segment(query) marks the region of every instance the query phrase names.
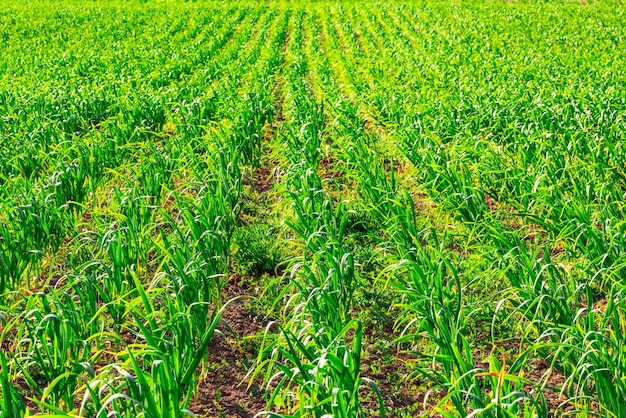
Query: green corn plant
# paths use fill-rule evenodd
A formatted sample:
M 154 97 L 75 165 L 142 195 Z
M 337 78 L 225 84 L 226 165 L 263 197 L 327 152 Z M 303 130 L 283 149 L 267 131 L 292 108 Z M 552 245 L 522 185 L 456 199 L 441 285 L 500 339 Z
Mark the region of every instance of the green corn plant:
M 105 376 L 92 376 L 92 381 L 87 385 L 81 411 L 92 410 L 95 416 L 105 416 L 109 410 L 123 414 L 145 414 L 145 416 L 171 416 L 181 416 L 187 414 L 185 407 L 194 392 L 196 371 L 205 357 L 208 346 L 218 326 L 222 314 L 230 302 L 226 303 L 220 308 L 212 308 L 208 303 L 198 302 L 189 304 L 167 287 L 158 286 L 146 288 L 140 283 L 136 274 L 130 273 L 134 283 L 134 291 L 139 295 L 130 301 L 127 308 L 139 330 L 138 337 L 145 342 L 145 346 L 134 344 L 127 363 L 133 367 L 134 375 L 122 369 L 117 369 L 123 376 L 122 381 L 111 381 Z M 136 361 L 137 356 L 142 359 L 142 364 L 153 361 L 152 375 L 143 370 Z M 155 379 L 154 366 L 161 364 L 167 369 Z M 157 280 L 153 284 L 160 285 L 163 281 Z M 158 392 L 154 392 L 156 387 L 164 389 Z
M 586 295 L 590 289 L 584 284 L 577 285 L 569 274 L 562 268 L 551 262 L 550 255 L 547 249 L 530 251 L 521 241 L 516 233 L 504 231 L 492 226 L 486 226 L 494 242 L 492 262 L 501 265 L 507 263 L 507 267 L 499 267 L 505 274 L 511 285 L 511 295 L 507 297 L 506 303 L 511 304 L 514 311 L 531 322 L 532 326 L 526 330 L 540 334 L 555 323 L 569 325 L 574 324 L 577 313 L 577 307 L 581 299 L 579 295 Z
M 27 269 L 29 264 L 29 257 L 23 256 L 28 253 L 27 242 L 15 237 L 9 224 L 2 222 L 0 226 L 0 303 L 4 302 L 5 294 L 9 291 L 16 288 L 19 284 L 23 275 Z
M 548 416 L 548 409 L 544 397 L 540 394 L 537 399 L 528 395 L 524 387 L 534 383 L 524 378 L 519 374 L 513 374 L 524 361 L 529 351 L 527 351 L 511 366 L 511 370 L 506 371 L 506 361 L 500 362 L 492 353 L 489 359 L 489 370 L 485 372 L 480 372 L 473 375 L 475 379 L 485 378 L 486 387 L 489 391 L 485 397 L 487 401 L 484 407 L 475 409 L 467 417 L 484 416 L 507 417 L 525 417 Z
M 321 157 L 321 143 L 326 123 L 326 118 L 323 107 L 319 105 L 306 96 L 298 95 L 294 105 L 297 110 L 296 116 L 300 122 L 290 126 L 291 131 L 288 137 L 287 143 L 292 154 L 303 156 L 309 166 L 314 169 L 318 168 Z
M 384 288 L 391 305 L 405 310 L 397 324 L 406 327 L 403 343 L 423 346 L 418 369 L 444 397 L 434 411 L 412 410 L 407 414 L 438 413 L 459 416 L 623 415 L 622 290 L 624 281 L 626 148 L 624 118 L 624 11 L 615 1 L 515 4 L 448 3 L 410 4 L 248 4 L 199 6 L 194 2 L 38 5 L 10 0 L 0 10 L 0 41 L 4 45 L 0 68 L 0 306 L 4 363 L 0 372 L 0 415 L 28 415 L 17 393 L 47 416 L 183 416 L 196 379 L 180 384 L 194 355 L 231 278 L 260 248 L 242 251 L 244 231 L 280 223 L 289 251 L 300 251 L 292 261 L 292 275 L 272 280 L 277 290 L 256 277 L 244 277 L 269 294 L 279 294 L 288 302 L 279 314 L 280 334 L 266 336 L 263 358 L 282 389 L 272 394 L 273 411 L 289 403 L 291 415 L 364 415 L 354 388 L 369 384 L 360 373 L 360 337 L 369 334 L 353 318 L 362 313 L 354 298 Z M 273 220 L 241 217 L 241 206 L 248 203 L 241 172 L 257 174 L 273 168 L 281 180 L 267 200 Z M 568 401 L 549 412 L 539 393 L 548 382 L 532 382 L 522 374 L 535 361 L 546 362 L 567 380 L 559 389 Z M 366 279 L 348 217 L 354 208 L 373 222 L 368 237 L 376 248 Z M 72 368 L 59 366 L 60 353 L 48 349 L 64 335 L 87 343 L 93 360 L 103 348 L 118 344 L 93 370 L 70 343 Z M 474 367 L 475 353 L 488 339 L 519 341 L 522 354 L 490 355 L 488 367 Z M 123 336 L 135 339 L 128 354 L 120 354 Z M 35 291 L 46 294 L 52 307 L 46 311 Z M 42 361 L 59 376 L 37 373 Z M 42 325 L 20 321 L 30 312 Z M 84 408 L 76 412 L 78 394 L 84 394 Z M 491 323 L 491 338 L 479 326 Z
M 202 310 L 206 316 L 205 321 L 197 321 L 195 305 L 187 305 L 181 300 L 169 298 L 161 307 L 157 306 L 152 302 L 154 295 L 145 291 L 136 279 L 140 295 L 137 301 L 137 307 L 133 306 L 132 314 L 142 335 L 150 349 L 141 353 L 144 360 L 152 358 L 165 362 L 173 380 L 171 384 L 176 386 L 176 398 L 186 405 L 189 401 L 193 393 L 195 376 L 199 365 L 205 357 L 208 345 L 216 332 L 222 315 L 232 301 L 226 302 L 221 308 L 211 308 L 206 303 Z M 159 295 L 164 289 L 157 289 Z
M 299 417 L 308 416 L 320 417 L 325 416 L 362 416 L 363 412 L 359 397 L 359 389 L 366 384 L 378 391 L 374 382 L 360 377 L 360 360 L 362 340 L 362 330 L 360 322 L 350 319 L 354 292 L 358 283 L 352 255 L 342 241 L 347 219 L 340 204 L 335 210 L 331 201 L 326 198 L 319 178 L 308 164 L 317 164 L 319 158 L 303 160 L 294 166 L 290 195 L 293 203 L 294 219 L 289 225 L 303 242 L 304 254 L 301 262 L 295 264 L 292 272 L 293 284 L 297 290 L 296 300 L 301 300 L 289 314 L 289 320 L 281 332 L 282 337 L 268 344 L 268 349 L 262 350 L 256 367 L 251 374 L 253 378 L 266 367 L 265 383 L 273 388 L 270 404 L 284 396 L 284 392 L 294 386 L 298 401 L 291 406 L 292 412 L 289 416 Z M 379 394 L 381 415 L 384 416 L 384 406 Z M 275 367 L 279 372 L 273 376 L 268 373 Z M 350 331 L 355 334 L 348 338 Z
M 143 161 L 140 167 L 140 174 L 138 180 L 139 185 L 142 191 L 141 195 L 147 197 L 149 205 L 153 206 L 158 205 L 165 189 L 171 187 L 171 179 L 177 165 L 177 151 L 174 147 L 168 151 L 168 154 L 164 155 L 157 150 L 153 144 L 149 144 L 150 157 Z
M 94 415 L 98 417 L 108 416 L 108 410 L 123 416 L 180 418 L 193 415 L 190 411 L 180 405 L 179 396 L 175 379 L 166 360 L 156 360 L 152 363 L 149 371 L 144 370 L 134 355 L 130 353 L 130 364 L 132 372 L 121 367 L 115 367 L 121 378 L 117 384 L 106 383 L 111 393 L 98 400 L 97 405 L 101 405 Z M 92 387 L 92 394 L 97 393 Z
M 229 232 L 224 232 L 220 224 L 223 220 L 215 211 L 215 206 L 208 211 L 201 212 L 192 206 L 183 213 L 188 230 L 180 232 L 180 240 L 177 244 L 162 233 L 163 249 L 167 261 L 165 266 L 170 277 L 174 278 L 179 289 L 185 294 L 190 292 L 191 302 L 197 297 L 196 290 L 201 289 L 200 301 L 206 302 L 214 300 L 218 302 L 225 283 L 229 263 L 230 239 Z M 225 225 L 230 225 L 227 220 Z
M 9 372 L 6 355 L 5 355 L 4 351 L 0 351 L 0 393 L 2 400 L 0 404 L 0 417 L 5 418 L 24 416 L 26 409 L 24 401 L 22 397 L 16 389 L 11 385 Z
M 90 164 L 87 162 L 78 162 L 68 166 L 63 169 L 52 174 L 50 181 L 56 207 L 61 208 L 67 205 L 70 210 L 78 210 L 80 204 L 86 199 L 89 192 L 89 180 L 87 168 L 84 164 Z
M 115 327 L 119 328 L 124 322 L 128 314 L 128 310 L 125 302 L 123 296 L 130 291 L 130 284 L 128 281 L 129 276 L 123 277 L 114 275 L 114 269 L 101 260 L 95 260 L 79 266 L 78 270 L 78 274 L 82 279 L 81 286 L 90 290 L 86 297 L 90 300 L 86 306 L 93 306 L 94 302 L 99 307 L 98 311 L 106 310 L 112 321 Z
M 568 393 L 570 401 L 579 408 L 579 413 L 593 414 L 589 404 L 592 400 L 597 403 L 598 412 L 605 416 L 618 417 L 625 409 L 620 401 L 624 396 L 626 389 L 623 379 L 625 359 L 623 345 L 624 337 L 623 332 L 624 312 L 620 304 L 624 292 L 621 285 L 615 284 L 606 300 L 606 306 L 601 308 L 594 306 L 593 298 L 589 295 L 587 308 L 579 311 L 573 324 L 561 324 L 548 328 L 539 339 L 534 349 L 540 351 L 549 351 L 553 367 L 561 369 L 567 377 L 563 390 Z M 555 342 L 546 344 L 546 340 Z
M 50 247 L 54 250 L 58 249 L 62 242 L 68 230 L 70 230 L 73 223 L 72 217 L 67 215 L 63 210 L 56 207 L 54 201 L 54 194 L 46 195 L 42 193 L 32 198 L 28 204 L 17 206 L 15 212 L 14 217 L 12 220 L 14 230 L 16 234 L 21 234 L 20 238 L 24 240 L 31 249 L 40 252 Z M 30 253 L 34 255 L 35 251 Z
M 301 417 L 308 416 L 320 417 L 329 415 L 342 417 L 363 416 L 359 392 L 361 387 L 368 385 L 379 395 L 381 416 L 385 416 L 382 399 L 374 382 L 361 376 L 360 361 L 362 341 L 362 328 L 360 322 L 350 319 L 351 294 L 350 281 L 354 267 L 336 265 L 328 270 L 326 279 L 320 276 L 325 270 L 322 252 L 319 261 L 311 264 L 317 267 L 315 271 L 298 265 L 300 279 L 296 283 L 303 301 L 293 308 L 287 327 L 298 329 L 297 334 L 285 327 L 281 327 L 282 338 L 268 344 L 266 349 L 260 351 L 258 364 L 252 374 L 252 378 L 262 371 L 266 371 L 265 379 L 267 385 L 272 387 L 271 404 L 284 396 L 285 391 L 296 390 L 298 403 L 292 406 L 293 413 L 285 416 Z M 340 262 L 351 264 L 350 257 L 348 253 Z M 270 375 L 269 371 L 277 368 L 277 374 Z M 268 355 L 268 360 L 261 360 Z
M 276 381 L 270 402 L 273 403 L 280 397 L 282 392 L 290 390 L 293 385 L 297 385 L 298 402 L 294 412 L 288 415 L 280 415 L 266 411 L 257 416 L 319 417 L 326 416 L 349 417 L 364 416 L 358 392 L 363 385 L 369 385 L 377 394 L 379 398 L 381 416 L 386 416 L 380 393 L 374 382 L 360 375 L 360 356 L 362 340 L 362 329 L 359 321 L 351 321 L 338 334 L 333 337 L 334 332 L 327 333 L 324 329 L 310 330 L 304 329 L 297 335 L 284 328 L 281 331 L 285 339 L 286 347 L 276 346 L 272 355 L 282 359 L 277 363 L 278 373 L 270 377 L 269 383 Z M 345 338 L 350 331 L 354 331 L 352 346 L 347 345 Z M 310 322 L 309 327 L 317 328 Z
M 90 363 L 94 360 L 84 327 L 85 323 L 81 323 L 81 314 L 78 310 L 64 307 L 67 302 L 39 293 L 32 296 L 27 306 L 25 327 L 27 331 L 27 338 L 19 342 L 16 348 L 16 352 L 23 353 L 23 358 L 18 358 L 18 365 L 26 382 L 41 397 L 36 400 L 44 405 L 64 405 L 62 409 L 73 408 L 75 391 L 81 374 L 83 370 L 81 363 Z M 44 381 L 44 388 L 39 384 Z
M 262 129 L 266 121 L 271 118 L 271 108 L 266 99 L 257 94 L 249 96 L 242 109 L 237 114 L 240 119 L 235 122 L 234 135 L 232 142 L 234 145 L 234 150 L 236 154 L 241 156 L 243 164 L 248 164 L 254 167 L 258 167 L 261 147 L 261 143 Z

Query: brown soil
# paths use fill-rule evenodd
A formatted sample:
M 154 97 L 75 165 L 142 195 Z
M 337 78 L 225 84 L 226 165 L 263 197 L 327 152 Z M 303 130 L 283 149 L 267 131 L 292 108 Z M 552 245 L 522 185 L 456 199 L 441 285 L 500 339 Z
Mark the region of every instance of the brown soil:
M 560 389 L 565 384 L 566 378 L 562 373 L 554 369 L 551 369 L 549 364 L 545 360 L 538 358 L 531 358 L 528 363 L 524 368 L 524 378 L 533 383 L 524 386 L 524 390 L 531 395 L 536 392 L 538 386 L 543 386 L 542 392 L 545 399 L 548 410 L 551 416 L 556 416 L 566 412 L 572 412 L 574 409 L 572 405 L 567 405 L 565 397 L 560 393 Z M 488 361 L 492 348 L 488 346 L 478 350 L 474 356 L 474 367 L 489 370 L 489 365 Z M 516 353 L 519 349 L 519 341 L 508 341 L 501 346 L 505 351 L 511 353 Z M 512 362 L 516 357 L 507 355 L 508 362 Z
M 223 325 L 219 327 L 224 336 L 216 334 L 208 349 L 209 363 L 205 375 L 200 382 L 197 394 L 190 404 L 189 409 L 199 417 L 253 417 L 259 412 L 264 411 L 266 406 L 264 390 L 255 382 L 248 389 L 248 381 L 246 377 L 249 367 L 256 358 L 256 350 L 243 342 L 243 338 L 253 336 L 263 331 L 266 323 L 260 315 L 247 309 L 245 299 L 239 299 L 227 306 L 222 318 L 232 330 L 233 334 Z M 239 296 L 247 296 L 247 290 L 232 284 L 225 290 L 226 300 Z M 232 277 L 231 282 L 237 277 Z
M 275 175 L 274 170 L 275 167 L 264 166 L 260 166 L 255 170 L 250 178 L 244 179 L 244 184 L 250 185 L 253 190 L 260 194 L 264 194 L 272 190 L 274 183 L 274 179 Z
M 560 406 L 566 402 L 566 398 L 560 393 L 559 389 L 565 384 L 566 378 L 562 373 L 550 368 L 550 364 L 543 360 L 538 359 L 531 362 L 532 371 L 526 374 L 526 378 L 533 382 L 545 382 L 545 386 L 543 393 L 549 410 L 555 417 L 558 410 L 559 415 L 565 412 L 572 412 L 575 408 L 571 405 Z
M 341 169 L 337 161 L 331 156 L 325 156 L 319 161 L 318 172 L 318 176 L 323 180 L 325 179 L 330 180 L 345 177 L 345 173 Z
M 409 364 L 416 359 L 410 353 L 398 352 L 386 352 L 390 348 L 382 349 L 367 347 L 367 354 L 362 360 L 362 377 L 373 380 L 382 394 L 385 410 L 389 416 L 400 416 L 400 412 L 409 412 L 421 409 L 425 398 L 425 391 L 415 387 L 413 379 L 408 378 L 411 370 Z M 368 387 L 366 391 L 362 390 L 362 398 L 364 407 L 370 411 L 371 416 L 378 416 L 378 400 Z

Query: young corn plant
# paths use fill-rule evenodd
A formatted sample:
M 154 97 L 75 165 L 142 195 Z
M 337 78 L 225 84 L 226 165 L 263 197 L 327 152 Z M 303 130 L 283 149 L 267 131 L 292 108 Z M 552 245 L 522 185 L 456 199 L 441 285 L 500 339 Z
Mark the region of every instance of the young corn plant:
M 291 413 L 284 416 L 301 417 L 322 417 L 326 416 L 353 417 L 363 416 L 363 409 L 359 397 L 359 391 L 365 384 L 378 391 L 374 382 L 361 376 L 361 355 L 363 332 L 360 322 L 352 319 L 353 296 L 358 280 L 351 251 L 342 241 L 348 217 L 340 204 L 335 209 L 323 189 L 315 168 L 320 158 L 308 158 L 297 161 L 301 157 L 294 154 L 293 174 L 290 178 L 289 190 L 294 216 L 289 225 L 303 243 L 303 254 L 301 260 L 294 265 L 291 276 L 296 292 L 288 304 L 288 320 L 281 328 L 281 336 L 270 341 L 265 349 L 261 350 L 256 368 L 252 373 L 252 379 L 265 368 L 265 383 L 273 389 L 269 404 L 285 401 Z M 306 148 L 306 135 L 299 135 L 289 140 L 298 145 L 291 149 Z M 285 392 L 294 390 L 296 395 L 294 400 L 284 399 Z M 381 415 L 385 415 L 382 399 L 378 392 Z M 319 154 L 319 144 L 311 151 Z M 265 415 L 277 416 L 267 411 Z M 273 376 L 270 370 L 278 370 Z
M 5 418 L 24 416 L 26 411 L 24 400 L 17 390 L 11 383 L 7 359 L 4 351 L 0 351 L 0 396 L 2 400 L 0 403 L 0 417 Z
M 497 372 L 492 369 L 485 372 L 475 367 L 473 349 L 466 335 L 471 312 L 467 312 L 463 302 L 463 286 L 454 266 L 445 257 L 433 233 L 434 245 L 425 246 L 421 244 L 401 243 L 400 250 L 404 257 L 400 262 L 391 284 L 404 296 L 404 302 L 400 305 L 406 313 L 400 322 L 404 324 L 403 336 L 396 341 L 403 342 L 425 337 L 434 345 L 433 353 L 421 353 L 425 358 L 430 360 L 430 368 L 426 364 L 418 369 L 418 373 L 432 381 L 436 388 L 443 388 L 446 394 L 438 403 L 438 412 L 446 416 L 473 414 L 473 416 L 534 416 L 538 413 L 547 413 L 542 395 L 530 396 L 524 386 L 532 383 L 521 376 L 529 352 L 521 355 L 507 371 L 505 364 L 497 364 Z M 453 415 L 445 411 L 449 403 L 456 411 Z M 395 237 L 418 236 L 413 234 L 399 234 Z M 491 358 L 492 368 L 496 360 Z M 403 219 L 411 218 L 403 214 Z
M 128 353 L 138 380 L 145 374 L 136 360 L 137 356 L 145 362 L 153 361 L 152 372 L 156 366 L 166 367 L 159 379 L 167 379 L 168 383 L 158 394 L 151 391 L 135 392 L 131 395 L 153 414 L 156 402 L 149 396 L 154 396 L 164 408 L 171 408 L 169 413 L 178 413 L 180 404 L 184 410 L 195 390 L 195 381 L 198 367 L 205 358 L 208 346 L 217 330 L 222 314 L 228 308 L 229 302 L 220 307 L 211 307 L 199 301 L 196 305 L 206 305 L 202 310 L 208 316 L 199 322 L 194 305 L 188 305 L 173 293 L 168 293 L 166 288 L 156 287 L 145 290 L 136 278 L 136 284 L 140 296 L 131 303 L 132 315 L 139 330 L 139 337 L 146 342 L 144 346 L 138 345 Z
M 40 396 L 32 399 L 42 410 L 49 409 L 54 411 L 56 406 L 66 411 L 73 409 L 74 395 L 84 370 L 83 363 L 91 364 L 98 355 L 92 353 L 90 338 L 97 338 L 97 335 L 91 336 L 86 334 L 86 318 L 81 318 L 81 313 L 66 298 L 60 299 L 41 293 L 32 295 L 27 305 L 25 328 L 27 337 L 17 344 L 16 349 L 18 366 L 28 386 Z
M 140 363 L 141 359 L 136 357 L 131 351 L 128 361 L 123 365 L 112 365 L 89 382 L 86 389 L 86 393 L 80 408 L 80 416 L 87 414 L 99 418 L 104 418 L 112 415 L 121 416 L 181 418 L 195 415 L 180 404 L 181 393 L 166 359 L 154 360 L 146 371 Z M 158 357 L 160 353 L 146 348 L 136 354 L 145 354 L 150 358 Z
M 454 266 L 446 257 L 434 231 L 428 233 L 419 227 L 412 197 L 397 188 L 393 166 L 388 171 L 383 169 L 382 161 L 375 148 L 367 149 L 358 142 L 350 142 L 344 151 L 346 160 L 355 171 L 359 191 L 362 197 L 370 206 L 372 212 L 388 230 L 387 235 L 400 260 L 393 268 L 393 276 L 389 283 L 403 298 L 399 306 L 405 311 L 397 323 L 404 326 L 403 335 L 395 341 L 402 343 L 426 338 L 435 347 L 433 352 L 420 353 L 425 360 L 416 373 L 429 380 L 434 384 L 433 388 L 445 389 L 445 394 L 438 402 L 437 411 L 446 416 L 466 415 L 471 412 L 475 415 L 486 416 L 530 416 L 546 409 L 542 399 L 535 400 L 523 391 L 523 385 L 528 382 L 514 373 L 520 373 L 525 355 L 507 372 L 503 364 L 498 371 L 498 379 L 491 378 L 494 371 L 485 372 L 475 367 L 471 344 L 466 336 L 469 317 L 463 302 L 463 286 Z M 490 396 L 485 388 L 491 388 L 496 397 Z M 449 408 L 456 412 L 451 415 Z M 509 387 L 513 381 L 515 388 Z
M 626 387 L 624 383 L 625 361 L 623 324 L 626 316 L 621 302 L 624 296 L 624 288 L 616 283 L 605 301 L 600 300 L 595 303 L 593 297 L 589 296 L 587 307 L 579 310 L 573 324 L 560 324 L 552 326 L 540 336 L 534 350 L 547 351 L 554 367 L 561 370 L 567 378 L 562 390 L 569 395 L 568 401 L 575 405 L 578 413 L 591 415 L 597 413 L 603 416 L 617 417 L 624 413 L 623 399 L 626 393 Z

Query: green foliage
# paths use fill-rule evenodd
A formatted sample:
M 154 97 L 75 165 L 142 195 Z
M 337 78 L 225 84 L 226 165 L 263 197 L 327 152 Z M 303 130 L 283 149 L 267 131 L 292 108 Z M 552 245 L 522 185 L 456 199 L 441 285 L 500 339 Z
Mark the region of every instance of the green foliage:
M 268 394 L 266 410 L 258 415 L 294 417 L 347 417 L 416 415 L 518 417 L 574 414 L 625 417 L 624 297 L 626 290 L 626 103 L 624 96 L 626 19 L 620 2 L 466 1 L 362 3 L 341 2 L 200 3 L 175 0 L 156 2 L 7 2 L 0 11 L 0 267 L 0 416 L 182 417 L 191 415 L 204 364 L 217 359 L 210 348 L 238 303 L 229 295 L 246 294 L 251 311 L 261 305 L 274 321 L 249 345 L 257 351 L 247 377 L 260 379 Z M 400 411 L 391 406 L 384 382 L 370 377 L 379 360 L 364 360 L 364 353 L 382 341 L 370 326 L 383 319 L 385 338 L 406 362 L 404 389 L 425 403 Z M 246 215 L 248 185 L 272 172 L 271 192 L 256 186 L 253 218 Z M 234 289 L 242 273 L 251 286 Z
M 278 243 L 277 230 L 269 225 L 260 223 L 249 226 L 238 228 L 234 236 L 235 254 L 235 258 L 243 273 L 257 277 L 266 274 L 275 274 L 279 272 L 280 265 L 284 260 Z

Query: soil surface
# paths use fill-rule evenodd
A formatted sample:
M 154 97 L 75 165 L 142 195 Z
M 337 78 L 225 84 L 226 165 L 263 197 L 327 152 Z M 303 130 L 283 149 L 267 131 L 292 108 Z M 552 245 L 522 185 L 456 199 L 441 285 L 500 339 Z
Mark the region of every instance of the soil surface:
M 266 404 L 263 390 L 257 384 L 253 384 L 248 387 L 249 381 L 246 377 L 249 367 L 256 358 L 256 353 L 252 346 L 246 344 L 242 338 L 253 336 L 263 331 L 266 323 L 260 315 L 250 311 L 246 306 L 246 298 L 240 298 L 231 303 L 224 312 L 222 318 L 229 326 L 221 325 L 219 329 L 223 335 L 216 334 L 208 349 L 209 364 L 205 375 L 199 383 L 198 393 L 190 404 L 189 409 L 199 417 L 254 417 L 257 413 L 265 410 Z M 239 296 L 246 297 L 246 290 L 230 284 L 226 291 L 226 300 Z

